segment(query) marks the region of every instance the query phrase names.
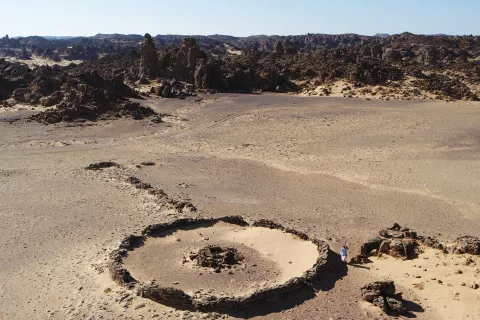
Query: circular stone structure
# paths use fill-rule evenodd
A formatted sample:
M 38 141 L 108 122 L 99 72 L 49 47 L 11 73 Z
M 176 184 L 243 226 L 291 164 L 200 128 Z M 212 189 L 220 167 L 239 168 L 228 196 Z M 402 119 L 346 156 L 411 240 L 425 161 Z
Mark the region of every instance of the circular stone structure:
M 129 236 L 122 241 L 120 247 L 110 254 L 109 269 L 113 280 L 123 286 L 137 290 L 138 295 L 174 308 L 203 311 L 211 311 L 243 308 L 266 301 L 270 302 L 279 299 L 283 295 L 310 286 L 327 267 L 329 248 L 324 241 L 309 238 L 306 234 L 287 228 L 268 220 L 260 220 L 250 223 L 237 216 L 206 219 L 181 219 L 168 223 L 152 225 L 143 230 L 142 234 Z

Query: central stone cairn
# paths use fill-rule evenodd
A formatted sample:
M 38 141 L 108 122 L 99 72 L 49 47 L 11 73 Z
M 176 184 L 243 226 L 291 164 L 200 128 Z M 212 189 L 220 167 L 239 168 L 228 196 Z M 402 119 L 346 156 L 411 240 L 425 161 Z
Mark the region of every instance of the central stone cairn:
M 212 245 L 210 245 L 200 249 L 198 252 L 193 252 L 189 254 L 190 260 L 195 262 L 197 266 L 202 267 L 208 268 L 212 268 L 215 272 L 219 273 L 223 270 L 227 269 L 231 269 L 234 265 L 238 265 L 244 260 L 244 256 L 236 249 L 231 247 L 223 247 Z

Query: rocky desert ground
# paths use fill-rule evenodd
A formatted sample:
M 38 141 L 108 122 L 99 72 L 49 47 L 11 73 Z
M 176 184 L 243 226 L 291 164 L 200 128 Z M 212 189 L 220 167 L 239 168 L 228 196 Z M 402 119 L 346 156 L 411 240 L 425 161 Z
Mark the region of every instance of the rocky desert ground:
M 0 298 L 0 319 L 337 319 L 480 319 L 480 167 L 479 36 L 422 36 L 406 33 L 385 37 L 349 35 L 264 36 L 240 38 L 221 36 L 200 37 L 99 35 L 80 39 L 49 40 L 38 37 L 0 38 L 0 87 Z M 349 248 L 348 265 L 341 262 L 339 252 L 343 245 Z
M 439 102 L 367 101 L 358 99 L 303 97 L 280 94 L 239 95 L 219 94 L 175 100 L 151 97 L 139 103 L 165 115 L 161 124 L 145 120 L 122 119 L 94 122 L 48 125 L 22 121 L 34 110 L 4 110 L 1 114 L 1 155 L 2 231 L 0 276 L 2 283 L 0 294 L 1 314 L 3 319 L 96 319 L 213 318 L 215 314 L 178 311 L 139 297 L 111 281 L 106 266 L 109 254 L 125 236 L 136 233 L 148 225 L 184 217 L 215 217 L 239 215 L 248 219 L 269 219 L 329 242 L 335 251 L 346 242 L 353 255 L 365 241 L 395 222 L 414 228 L 420 233 L 451 241 L 463 234 L 477 235 L 480 229 L 478 192 L 479 188 L 479 102 Z M 447 265 L 437 266 L 431 252 L 411 261 L 381 259 L 361 267 L 338 265 L 325 279 L 324 288 L 305 301 L 296 295 L 280 303 L 229 314 L 228 318 L 277 319 L 360 319 L 383 318 L 362 303 L 360 287 L 368 281 L 391 279 L 410 301 L 418 305 L 413 313 L 418 319 L 474 319 L 479 317 L 480 290 L 468 288 L 478 277 L 480 262 L 476 257 L 476 267 L 462 265 L 463 256 L 442 259 Z M 163 192 L 170 198 L 190 202 L 197 211 L 177 209 L 129 183 L 128 178 L 133 176 Z M 99 170 L 86 170 L 89 164 L 110 160 L 119 165 Z M 444 280 L 441 293 L 433 278 Z M 13 118 L 21 119 L 13 123 L 5 122 Z M 463 274 L 454 274 L 455 269 L 463 270 Z

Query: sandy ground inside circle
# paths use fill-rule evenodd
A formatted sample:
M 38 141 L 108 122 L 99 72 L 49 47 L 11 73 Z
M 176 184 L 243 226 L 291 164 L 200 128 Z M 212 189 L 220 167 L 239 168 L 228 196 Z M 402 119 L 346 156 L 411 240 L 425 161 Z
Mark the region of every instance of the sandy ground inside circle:
M 130 271 L 134 278 L 148 284 L 153 279 L 161 286 L 178 288 L 192 295 L 201 292 L 208 292 L 213 295 L 236 296 L 248 295 L 259 289 L 271 287 L 285 282 L 292 278 L 300 276 L 314 265 L 318 257 L 317 247 L 312 242 L 304 241 L 297 237 L 279 230 L 256 227 L 245 227 L 219 222 L 212 226 L 177 231 L 164 237 L 148 238 L 144 245 L 132 251 L 124 261 L 125 268 Z M 210 268 L 203 268 L 195 267 L 193 263 L 184 262 L 184 256 L 189 261 L 188 256 L 190 252 L 195 252 L 208 245 L 236 248 L 245 258 L 241 266 L 231 269 L 231 273 L 224 269 L 221 273 L 216 273 Z
M 0 319 L 147 319 L 182 318 L 184 314 L 148 301 L 112 283 L 105 268 L 109 252 L 115 249 L 124 236 L 138 232 L 148 225 L 171 220 L 183 216 L 152 202 L 152 198 L 123 181 L 125 176 L 135 176 L 174 197 L 190 200 L 200 211 L 192 216 L 220 217 L 227 215 L 240 215 L 248 219 L 268 219 L 318 238 L 330 239 L 336 252 L 346 240 L 352 254 L 364 242 L 394 222 L 413 228 L 420 234 L 436 236 L 445 242 L 465 233 L 478 236 L 480 204 L 480 104 L 465 102 L 364 101 L 355 99 L 303 97 L 284 95 L 221 95 L 206 95 L 203 102 L 150 98 L 139 102 L 160 112 L 172 114 L 161 124 L 125 119 L 73 125 L 62 124 L 50 126 L 34 123 L 0 121 L 0 218 L 2 222 L 0 237 Z M 235 319 L 372 319 L 361 305 L 360 287 L 370 281 L 386 279 L 386 273 L 374 263 L 369 269 L 350 267 L 332 275 L 324 290 L 308 301 L 289 299 L 270 308 L 229 315 Z M 431 306 L 420 298 L 420 292 L 399 280 L 398 288 L 423 307 L 414 313 L 418 319 L 441 319 L 444 307 Z M 83 168 L 93 162 L 112 160 L 122 165 L 121 169 L 107 169 L 102 172 L 88 172 Z M 6 110 L 0 114 L 0 119 L 25 117 L 27 110 Z M 154 161 L 156 166 L 137 167 L 142 161 Z M 193 320 L 204 316 L 195 314 Z

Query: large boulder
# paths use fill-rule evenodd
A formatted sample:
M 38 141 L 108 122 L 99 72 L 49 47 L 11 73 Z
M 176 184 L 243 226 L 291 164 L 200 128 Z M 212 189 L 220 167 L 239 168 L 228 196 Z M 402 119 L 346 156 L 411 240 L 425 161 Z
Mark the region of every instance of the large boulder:
M 472 236 L 465 236 L 457 238 L 456 242 L 453 248 L 453 252 L 459 254 L 466 254 L 464 253 L 475 255 L 480 255 L 480 239 Z
M 403 314 L 407 312 L 405 305 L 402 298 L 401 293 L 396 293 L 395 285 L 393 281 L 377 281 L 364 285 L 361 289 L 362 295 L 362 299 L 371 303 L 377 306 L 381 309 L 388 314 Z
M 381 244 L 379 248 L 378 252 L 386 254 L 393 257 L 398 258 L 412 259 L 418 256 L 418 250 L 419 243 L 413 239 L 385 239 Z
M 362 294 L 362 298 L 366 301 L 372 302 L 376 297 L 381 296 L 385 297 L 388 296 L 393 296 L 395 293 L 395 285 L 393 281 L 377 281 L 364 285 L 361 289 Z

